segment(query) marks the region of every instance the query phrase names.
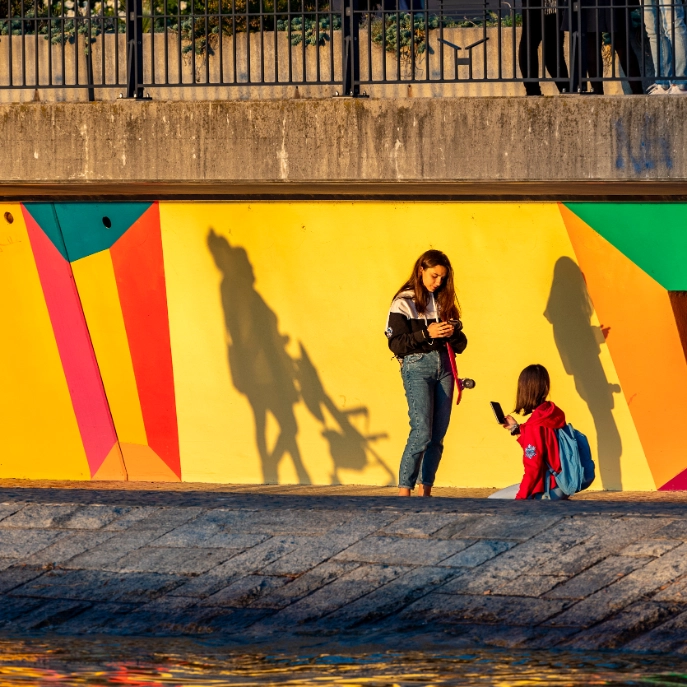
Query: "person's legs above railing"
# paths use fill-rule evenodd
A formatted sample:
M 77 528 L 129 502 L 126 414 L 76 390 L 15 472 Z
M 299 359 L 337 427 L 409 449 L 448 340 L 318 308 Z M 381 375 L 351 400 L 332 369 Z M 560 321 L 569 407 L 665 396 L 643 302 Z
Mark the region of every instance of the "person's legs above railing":
M 685 16 L 684 7 L 681 0 L 662 0 L 661 6 L 661 15 L 662 29 L 671 47 L 670 73 L 672 77 L 671 82 L 671 94 L 678 94 L 687 92 L 687 82 L 685 78 L 687 74 L 687 27 L 685 23 Z
M 644 23 L 649 43 L 656 76 L 654 85 L 648 89 L 648 94 L 658 94 L 665 93 L 670 87 L 669 79 L 672 74 L 672 54 L 669 42 L 662 28 L 662 20 L 660 16 L 659 4 L 660 0 L 643 0 L 643 11 Z

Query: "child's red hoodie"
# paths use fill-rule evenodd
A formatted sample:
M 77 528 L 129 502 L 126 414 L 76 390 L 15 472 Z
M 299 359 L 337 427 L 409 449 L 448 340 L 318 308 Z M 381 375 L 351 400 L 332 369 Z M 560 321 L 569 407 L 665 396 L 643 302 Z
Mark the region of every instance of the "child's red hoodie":
M 518 441 L 524 451 L 523 459 L 525 472 L 515 499 L 529 499 L 533 494 L 546 492 L 545 479 L 547 467 L 551 467 L 552 471 L 559 472 L 561 467 L 558 443 L 555 430 L 561 428 L 566 425 L 564 412 L 551 402 L 547 401 L 538 406 L 527 421 L 521 425 L 521 431 Z M 550 488 L 556 487 L 554 479 L 551 475 Z

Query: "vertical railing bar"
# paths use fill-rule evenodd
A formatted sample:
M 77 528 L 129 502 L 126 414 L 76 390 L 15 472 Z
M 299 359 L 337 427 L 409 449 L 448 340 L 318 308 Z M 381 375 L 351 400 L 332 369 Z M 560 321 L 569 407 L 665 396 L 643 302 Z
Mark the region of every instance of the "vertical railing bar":
M 497 76 L 498 80 L 502 80 L 503 76 L 502 75 L 502 11 L 501 4 L 500 0 L 499 0 L 497 10 L 497 30 L 498 34 L 497 41 L 497 61 L 498 65 L 497 70 Z
M 182 25 L 181 2 L 177 1 L 177 38 L 176 42 L 177 46 L 177 68 L 178 78 L 177 82 L 180 86 L 183 82 L 183 68 L 182 61 L 183 57 L 182 48 L 182 33 L 183 29 Z M 193 0 L 188 1 L 193 2 Z
M 61 16 L 61 63 L 62 79 L 63 83 L 66 83 L 66 51 L 65 28 L 65 0 L 61 0 L 61 7 L 62 11 Z
M 439 7 L 439 40 L 438 44 L 439 54 L 439 62 L 440 66 L 439 71 L 439 78 L 442 83 L 445 79 L 445 69 L 444 62 L 445 58 L 444 51 L 444 35 L 443 31 L 444 27 L 444 0 L 440 0 Z
M 247 62 L 246 67 L 247 83 L 252 83 L 251 68 L 251 43 L 250 20 L 250 0 L 246 0 L 246 58 Z
M 425 51 L 424 49 L 426 67 L 425 69 L 426 75 L 424 80 L 426 82 L 430 81 L 431 67 L 431 62 L 429 18 L 428 3 L 424 2 L 424 19 Z
M 274 54 L 274 83 L 279 83 L 279 54 L 278 31 L 277 0 L 273 0 L 273 32 Z
M 233 70 L 233 83 L 238 84 L 237 49 L 237 32 L 236 9 L 236 5 L 235 7 L 236 0 L 230 0 L 231 4 L 232 36 Z
M 517 55 L 516 32 L 517 15 L 514 0 L 512 0 L 511 13 L 512 22 L 511 29 L 511 70 L 513 78 L 517 80 Z M 524 14 L 525 12 L 524 7 L 521 8 L 523 21 L 522 31 L 524 31 Z M 521 79 L 524 77 L 521 73 Z
M 52 53 L 52 5 L 51 0 L 47 0 L 48 14 L 48 45 L 47 49 L 48 55 L 48 85 L 53 87 L 53 76 Z
M 107 0 L 102 0 L 101 4 L 100 21 L 100 31 L 101 53 L 101 85 L 107 85 L 106 66 L 106 59 L 105 61 L 106 49 L 105 39 L 106 31 L 105 20 L 106 4 Z M 50 0 L 47 0 L 49 4 Z
M 315 9 L 315 44 L 316 66 L 316 83 L 320 83 L 321 79 L 320 58 L 320 13 L 319 0 L 316 0 Z
M 220 86 L 224 84 L 223 53 L 223 35 L 224 37 L 223 28 L 224 24 L 223 17 L 223 0 L 218 0 L 218 15 L 217 19 L 218 23 L 218 41 L 219 39 L 218 48 L 219 70 L 218 78 Z
M 8 33 L 8 58 L 9 80 L 9 85 L 10 87 L 14 86 L 13 69 L 13 50 L 12 46 L 13 42 L 12 37 L 12 15 L 11 0 L 7 0 L 7 11 Z
M 525 82 L 527 82 L 532 71 L 531 68 L 531 54 L 530 45 L 531 39 L 530 35 L 532 30 L 532 9 L 531 4 L 537 0 L 523 0 L 523 33 L 527 28 L 527 41 L 525 42 L 526 64 L 526 72 L 522 76 Z M 525 10 L 525 1 L 527 3 L 527 7 Z M 524 21 L 526 15 L 527 19 L 527 22 Z
M 22 80 L 21 83 L 24 87 L 27 85 L 26 80 L 26 55 L 25 38 L 26 40 L 25 31 L 25 11 L 24 0 L 21 0 L 20 5 L 21 43 L 21 59 L 22 67 L 21 76 Z
M 416 40 L 415 17 L 414 7 L 413 6 L 414 0 L 409 0 L 409 11 L 410 33 L 410 57 L 411 63 L 410 80 L 412 83 L 415 79 L 416 63 Z
M 115 68 L 115 84 L 119 86 L 121 82 L 120 77 L 119 46 L 118 48 L 119 38 L 119 0 L 112 0 L 113 4 L 114 18 L 113 17 L 114 35 Z
M 75 85 L 79 85 L 80 82 L 78 55 L 78 43 L 80 10 L 79 9 L 79 0 L 74 0 L 74 51 L 75 73 Z
M 329 13 L 330 25 L 332 33 L 332 39 L 330 42 L 329 56 L 330 64 L 330 81 L 335 83 L 335 56 L 333 34 L 334 17 L 337 16 L 341 17 L 333 12 L 330 2 Z M 339 28 L 340 31 L 341 41 L 343 40 L 343 25 L 341 24 Z
M 92 34 L 92 20 L 91 5 L 89 0 L 86 0 L 87 14 L 86 20 L 87 22 L 87 28 L 85 54 L 86 66 L 86 78 L 88 86 L 88 96 L 89 102 L 94 101 L 94 91 L 93 87 L 94 83 L 93 73 L 92 52 L 93 39 Z
M 195 0 L 188 0 L 191 4 L 191 36 L 192 74 L 191 76 L 193 85 L 197 84 L 196 73 L 196 23 Z
M 287 83 L 292 84 L 292 25 L 291 4 L 291 0 L 287 0 L 287 40 L 288 60 L 287 64 L 288 68 L 288 76 Z
M 483 59 L 483 69 L 482 76 L 483 80 L 488 78 L 488 69 L 487 34 L 487 24 L 489 15 L 488 12 L 488 0 L 484 0 L 484 9 L 483 32 L 483 38 L 484 42 L 482 43 Z M 471 66 L 472 64 L 472 58 L 471 60 Z
M 156 52 L 155 39 L 156 18 L 155 9 L 155 0 L 150 0 L 150 62 L 151 78 L 150 80 L 153 85 L 157 84 L 156 73 L 156 61 L 155 56 Z M 143 41 L 143 35 L 141 35 L 141 41 Z M 143 23 L 141 20 L 141 27 Z
M 542 59 L 541 59 L 537 76 L 541 81 L 545 81 L 546 75 L 545 58 L 547 45 L 546 47 L 545 17 L 546 0 L 539 0 L 541 4 L 540 10 L 541 32 L 541 51 Z
M 38 40 L 38 0 L 33 0 L 34 14 L 33 20 L 34 28 L 33 32 L 34 36 L 34 83 L 37 89 L 39 82 L 39 63 Z
M 168 0 L 164 0 L 162 9 L 163 11 L 161 30 L 163 45 L 163 58 L 164 62 L 163 75 L 163 83 L 165 86 L 169 85 L 169 47 L 168 43 L 169 35 L 169 24 L 170 20 Z
M 210 51 L 210 36 L 209 13 L 209 0 L 205 0 L 204 8 L 205 10 L 204 20 L 205 38 L 204 50 L 205 56 L 205 85 L 209 84 L 210 80 L 210 71 L 209 67 Z
M 166 87 L 169 83 L 169 53 L 168 38 L 169 16 L 169 11 L 168 0 L 164 0 L 163 5 L 162 33 L 163 41 L 164 67 L 163 72 L 164 76 L 163 83 Z
M 265 48 L 264 33 L 265 29 L 264 20 L 264 7 L 263 0 L 259 0 L 260 22 L 260 83 L 265 83 Z
M 556 73 L 555 78 L 560 81 L 561 75 L 561 65 L 560 61 L 561 47 L 561 35 L 562 33 L 560 29 L 559 14 L 558 0 L 555 0 L 555 10 L 556 28 L 557 28 L 556 35 Z M 558 82 L 556 85 L 558 86 Z
M 367 10 L 366 14 L 367 18 L 367 60 L 368 64 L 367 69 L 367 78 L 370 85 L 373 81 L 373 71 L 372 48 L 373 50 L 372 41 L 372 25 L 373 21 L 371 0 L 367 0 Z
M 401 75 L 400 66 L 401 62 L 400 43 L 400 22 L 401 20 L 399 8 L 399 0 L 396 0 L 396 16 L 395 14 L 396 22 L 396 80 L 399 81 L 401 80 Z

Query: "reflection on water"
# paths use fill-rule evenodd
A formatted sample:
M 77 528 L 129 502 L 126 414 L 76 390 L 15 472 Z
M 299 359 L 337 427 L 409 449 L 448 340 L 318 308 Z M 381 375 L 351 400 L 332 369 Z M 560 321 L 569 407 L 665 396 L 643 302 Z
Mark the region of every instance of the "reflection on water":
M 398 687 L 424 685 L 497 685 L 501 687 L 528 685 L 576 686 L 581 685 L 687 685 L 687 658 L 550 652 L 508 652 L 499 650 L 457 651 L 396 651 L 356 649 L 337 653 L 300 647 L 297 651 L 249 651 L 244 647 L 220 647 L 193 641 L 156 638 L 123 640 L 108 638 L 88 640 L 61 638 L 44 638 L 37 640 L 0 640 L 0 687 L 31 685 L 90 685 L 100 687 L 131 685 L 141 687 L 238 685 L 242 687 L 272 685 Z

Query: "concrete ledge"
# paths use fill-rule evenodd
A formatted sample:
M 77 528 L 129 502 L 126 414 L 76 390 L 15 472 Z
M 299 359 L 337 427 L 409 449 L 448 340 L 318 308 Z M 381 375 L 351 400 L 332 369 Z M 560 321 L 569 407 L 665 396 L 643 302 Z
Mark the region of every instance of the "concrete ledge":
M 456 646 L 481 644 L 515 648 L 611 649 L 660 652 L 683 651 L 687 619 L 687 522 L 683 504 L 608 502 L 494 502 L 483 499 L 406 499 L 172 492 L 2 489 L 0 495 L 0 629 L 16 634 L 46 631 L 66 635 L 103 634 L 126 635 L 217 635 L 253 644 L 296 635 L 347 635 L 394 638 L 409 634 L 451 633 Z
M 683 98 L 569 96 L 546 98 L 331 99 L 254 102 L 184 102 L 38 103 L 0 106 L 0 135 L 5 153 L 0 159 L 3 197 L 19 197 L 19 193 L 48 197 L 60 187 L 74 197 L 141 194 L 200 197 L 220 197 L 262 195 L 351 197 L 425 195 L 435 197 L 549 197 L 594 195 L 595 190 L 602 195 L 684 196 L 687 177 L 687 104 Z
M 487 182 L 460 181 L 450 182 L 422 182 L 414 181 L 380 182 L 373 181 L 363 182 L 219 182 L 215 183 L 125 182 L 4 183 L 0 185 L 0 199 L 8 201 L 64 201 L 69 199 L 82 201 L 181 200 L 215 201 L 246 200 L 364 200 L 451 201 L 489 200 L 496 201 L 561 201 L 587 199 L 602 201 L 624 200 L 643 201 L 673 201 L 687 200 L 687 181 L 632 181 Z

